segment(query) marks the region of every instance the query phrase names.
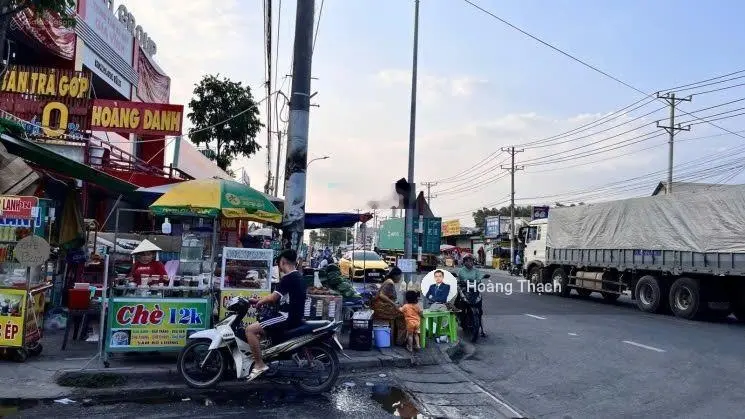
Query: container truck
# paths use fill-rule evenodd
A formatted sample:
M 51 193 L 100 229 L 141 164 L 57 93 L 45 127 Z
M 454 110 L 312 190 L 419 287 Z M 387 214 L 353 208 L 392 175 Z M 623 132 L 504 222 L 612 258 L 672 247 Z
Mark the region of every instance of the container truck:
M 532 290 L 546 291 L 562 296 L 568 296 L 572 290 L 585 297 L 597 292 L 606 300 L 615 302 L 627 289 L 640 310 L 651 313 L 670 312 L 681 318 L 723 318 L 732 313 L 741 321 L 745 321 L 745 187 L 736 186 L 695 193 L 679 193 L 570 207 L 552 208 L 547 219 L 535 220 L 525 229 L 524 274 Z
M 431 270 L 437 268 L 441 241 L 441 218 L 433 217 L 422 217 L 421 220 L 415 219 L 414 224 L 415 231 L 412 237 L 413 248 L 412 253 L 413 258 L 418 259 L 418 270 Z M 381 255 L 393 265 L 399 258 L 404 256 L 404 230 L 405 222 L 404 218 L 394 218 L 383 221 L 380 226 L 378 248 Z M 417 257 L 421 246 L 421 258 Z

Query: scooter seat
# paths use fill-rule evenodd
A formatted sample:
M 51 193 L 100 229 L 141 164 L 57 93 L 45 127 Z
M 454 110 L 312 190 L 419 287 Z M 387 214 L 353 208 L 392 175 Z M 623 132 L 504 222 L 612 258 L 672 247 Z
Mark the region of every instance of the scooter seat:
M 283 337 L 286 340 L 288 340 L 302 335 L 311 333 L 313 330 L 324 327 L 331 323 L 327 321 L 320 320 L 318 321 L 305 321 L 302 325 L 284 332 Z

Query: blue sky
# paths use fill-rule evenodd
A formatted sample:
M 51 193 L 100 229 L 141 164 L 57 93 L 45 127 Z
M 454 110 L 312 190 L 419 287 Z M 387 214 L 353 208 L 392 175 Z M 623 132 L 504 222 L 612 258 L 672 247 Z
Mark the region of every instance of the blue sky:
M 500 147 L 561 133 L 637 101 L 641 95 L 581 65 L 489 17 L 460 0 L 422 0 L 420 36 L 420 91 L 417 124 L 417 181 L 443 179 L 465 170 Z M 392 182 L 406 173 L 410 71 L 413 24 L 413 0 L 325 0 L 313 66 L 315 101 L 319 106 L 311 112 L 310 156 L 331 155 L 330 159 L 314 163 L 309 172 L 308 209 L 315 211 L 339 211 L 365 207 L 369 201 L 388 197 Z M 740 23 L 745 4 L 733 1 L 701 2 L 688 1 L 505 1 L 483 0 L 475 2 L 522 28 L 645 91 L 653 91 L 745 69 L 744 47 L 745 27 Z M 264 81 L 261 1 L 227 0 L 215 8 L 215 2 L 164 0 L 156 10 L 145 0 L 133 0 L 126 3 L 160 47 L 156 58 L 173 77 L 173 102 L 187 103 L 193 85 L 202 74 L 218 72 L 257 87 Z M 563 170 L 562 165 L 546 166 L 557 170 L 542 173 L 529 168 L 517 176 L 517 197 L 539 197 L 586 189 L 667 168 L 667 156 L 662 137 L 566 164 L 593 163 Z M 510 191 L 507 179 L 485 182 L 496 174 L 501 156 L 463 180 L 434 188 L 446 191 L 432 203 L 438 215 L 470 222 L 469 210 L 498 201 Z M 676 164 L 743 143 L 742 137 L 720 136 L 713 139 L 683 142 L 676 148 Z M 284 0 L 282 7 L 279 59 L 280 76 L 289 72 L 295 3 Z M 694 110 L 744 97 L 744 86 L 697 97 L 681 109 Z M 265 150 L 248 159 L 242 159 L 234 166 L 245 167 L 256 187 L 264 184 Z M 527 151 L 519 156 L 523 160 L 542 159 L 570 148 L 565 145 Z M 610 193 L 596 199 L 609 199 L 649 193 L 663 176 L 651 176 L 648 188 Z M 719 129 L 702 123 L 678 138 L 721 134 Z M 716 122 L 729 130 L 741 130 L 743 117 Z M 571 147 L 588 144 L 594 137 L 572 141 Z M 744 106 L 742 103 L 702 113 L 708 114 Z M 665 110 L 644 120 L 649 123 L 666 116 Z M 452 194 L 454 188 L 474 188 L 470 193 Z M 645 113 L 663 105 L 654 103 L 638 112 Z M 661 145 L 648 151 L 637 151 L 655 144 Z M 263 99 L 262 88 L 254 94 Z M 571 193 L 561 199 L 573 200 Z

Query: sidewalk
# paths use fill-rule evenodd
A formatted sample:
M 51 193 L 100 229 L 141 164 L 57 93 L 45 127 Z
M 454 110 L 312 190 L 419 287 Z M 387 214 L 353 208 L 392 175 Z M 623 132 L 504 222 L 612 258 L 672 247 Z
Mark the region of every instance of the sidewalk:
M 176 369 L 176 353 L 153 354 L 147 353 L 128 355 L 118 354 L 110 358 L 110 368 L 105 368 L 100 359 L 96 357 L 98 344 L 85 342 L 68 342 L 67 351 L 61 351 L 62 332 L 47 332 L 43 338 L 44 352 L 38 357 L 30 357 L 23 365 L 9 361 L 0 361 L 0 373 L 4 377 L 7 385 L 0 387 L 0 399 L 47 399 L 69 397 L 97 389 L 111 389 L 184 388 L 184 384 Z M 352 373 L 365 370 L 389 368 L 408 368 L 424 365 L 437 365 L 451 362 L 449 355 L 458 350 L 458 345 L 452 344 L 432 345 L 414 357 L 403 348 L 396 347 L 358 351 L 344 350 L 351 359 L 340 357 L 343 372 Z M 345 347 L 348 334 L 341 334 L 340 339 Z

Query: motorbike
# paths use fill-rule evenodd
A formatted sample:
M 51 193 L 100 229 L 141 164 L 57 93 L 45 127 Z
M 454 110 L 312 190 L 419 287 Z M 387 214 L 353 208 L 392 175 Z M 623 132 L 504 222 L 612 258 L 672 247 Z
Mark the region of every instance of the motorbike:
M 461 328 L 470 333 L 472 342 L 477 342 L 479 337 L 486 337 L 483 327 L 482 316 L 483 316 L 481 292 L 474 287 L 468 287 L 467 281 L 459 279 L 456 273 L 452 273 L 458 280 L 458 291 L 455 302 L 455 306 L 460 312 L 458 313 L 457 320 Z M 485 279 L 490 278 L 490 274 L 484 274 L 482 278 Z
M 337 352 L 348 358 L 336 335 L 337 331 L 341 328 L 342 322 L 316 321 L 305 321 L 302 325 L 294 329 L 279 331 L 274 334 L 268 333 L 261 343 L 262 355 L 269 368 L 259 379 L 263 380 L 268 379 L 291 384 L 302 393 L 314 395 L 329 391 L 335 384 L 340 372 L 340 364 Z M 239 380 L 248 377 L 253 366 L 253 361 L 242 321 L 253 307 L 251 301 L 241 297 L 232 297 L 227 304 L 228 317 L 216 324 L 214 328 L 194 333 L 188 337 L 186 344 L 179 354 L 177 368 L 179 373 L 189 387 L 200 389 L 214 388 L 223 378 L 231 377 Z M 266 309 L 258 314 L 258 318 L 264 318 L 271 309 Z

